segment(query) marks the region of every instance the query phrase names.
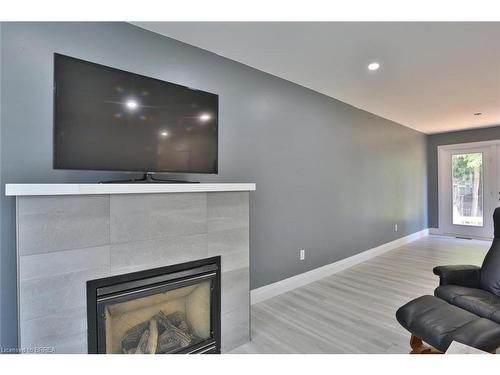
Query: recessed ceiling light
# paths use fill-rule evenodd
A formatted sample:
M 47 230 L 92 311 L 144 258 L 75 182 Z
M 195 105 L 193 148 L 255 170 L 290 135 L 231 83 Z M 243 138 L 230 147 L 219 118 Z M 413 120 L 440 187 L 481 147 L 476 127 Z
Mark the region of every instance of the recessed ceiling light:
M 159 134 L 163 137 L 166 137 L 170 134 L 166 131 L 163 131 Z
M 373 62 L 368 65 L 368 70 L 373 71 L 375 71 L 379 69 L 380 68 L 380 64 L 377 62 Z
M 478 112 L 474 113 L 474 116 L 478 116 L 482 115 L 482 112 Z

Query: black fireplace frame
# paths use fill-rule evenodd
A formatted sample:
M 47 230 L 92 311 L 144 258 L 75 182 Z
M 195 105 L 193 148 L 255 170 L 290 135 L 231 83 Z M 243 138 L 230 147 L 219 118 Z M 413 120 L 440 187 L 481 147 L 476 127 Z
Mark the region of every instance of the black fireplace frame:
M 186 349 L 181 349 L 175 353 L 182 354 L 211 353 L 220 354 L 221 338 L 221 257 L 217 256 L 199 260 L 141 271 L 87 281 L 87 337 L 89 354 L 102 354 L 106 353 L 104 342 L 105 342 L 104 329 L 104 321 L 97 318 L 101 313 L 99 299 L 113 298 L 118 301 L 125 292 L 132 292 L 139 296 L 157 288 L 163 290 L 175 289 L 192 284 L 205 277 L 212 280 L 211 299 L 211 322 L 212 338 L 203 341 Z

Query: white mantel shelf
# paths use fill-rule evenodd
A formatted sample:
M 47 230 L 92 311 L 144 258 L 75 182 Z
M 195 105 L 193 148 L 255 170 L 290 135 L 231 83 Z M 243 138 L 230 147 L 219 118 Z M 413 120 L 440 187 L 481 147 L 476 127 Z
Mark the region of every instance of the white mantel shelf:
M 44 196 L 67 195 L 86 195 L 109 194 L 133 194 L 168 193 L 218 192 L 241 191 L 252 191 L 256 190 L 255 184 L 251 183 L 186 183 L 176 184 L 164 183 L 126 184 L 118 183 L 116 184 L 6 184 L 6 196 Z

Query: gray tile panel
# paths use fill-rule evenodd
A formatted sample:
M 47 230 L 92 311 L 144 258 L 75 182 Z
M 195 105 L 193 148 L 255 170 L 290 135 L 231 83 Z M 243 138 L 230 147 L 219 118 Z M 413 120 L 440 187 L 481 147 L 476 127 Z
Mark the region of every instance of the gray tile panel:
M 246 343 L 250 340 L 250 313 L 248 308 L 239 308 L 227 313 L 222 314 L 221 319 L 221 349 L 222 353 L 226 353 Z
M 225 272 L 241 268 L 249 268 L 249 234 L 248 229 L 242 228 L 233 229 L 213 232 L 208 232 L 208 255 L 211 256 L 222 255 L 222 270 Z
M 245 268 L 222 273 L 221 278 L 221 287 L 222 291 L 221 296 L 221 309 L 222 313 L 226 313 L 238 308 L 246 307 L 248 310 L 249 306 L 249 268 Z
M 32 197 L 18 197 L 18 249 L 21 255 L 44 253 L 69 249 L 76 249 L 104 245 L 109 243 L 109 196 L 95 195 L 91 196 L 54 196 Z
M 216 231 L 240 228 L 249 228 L 249 192 L 230 192 L 228 193 L 209 193 L 207 198 L 208 232 Z
M 110 262 L 110 247 L 107 245 L 96 247 L 61 251 L 49 253 L 21 256 L 19 261 L 20 275 L 20 280 L 38 279 L 87 270 L 106 267 L 109 268 Z
M 111 245 L 111 273 L 116 274 L 130 272 L 142 269 L 160 267 L 204 258 L 208 257 L 207 244 L 207 234 L 198 234 L 187 236 L 170 236 L 159 239 L 123 243 Z
M 206 193 L 176 193 L 171 194 L 127 194 L 110 196 L 110 216 L 111 240 L 112 244 L 141 240 L 162 238 L 168 236 L 206 233 L 207 201 Z
M 39 318 L 22 321 L 21 336 L 21 347 L 55 346 L 56 350 L 60 342 L 66 342 L 70 337 L 81 334 L 86 332 L 87 328 L 86 312 L 86 308 L 75 308 L 71 309 L 62 309 L 55 313 Z
M 100 267 L 102 268 L 91 269 L 46 277 L 26 280 L 21 280 L 20 285 L 19 296 L 21 308 L 19 312 L 21 321 L 47 316 L 53 315 L 65 310 L 78 307 L 83 308 L 86 306 L 86 281 L 105 277 L 109 275 L 109 267 Z

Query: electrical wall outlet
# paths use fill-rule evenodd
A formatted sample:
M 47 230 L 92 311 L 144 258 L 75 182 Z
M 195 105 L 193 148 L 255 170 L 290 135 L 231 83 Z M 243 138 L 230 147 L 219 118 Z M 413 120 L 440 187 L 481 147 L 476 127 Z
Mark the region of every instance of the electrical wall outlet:
M 303 250 L 300 250 L 299 254 L 300 260 L 304 260 L 305 258 L 305 249 L 301 249 Z
M 398 230 L 398 224 L 395 224 L 394 229 L 396 233 Z

